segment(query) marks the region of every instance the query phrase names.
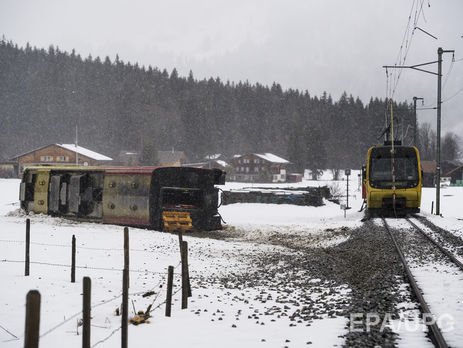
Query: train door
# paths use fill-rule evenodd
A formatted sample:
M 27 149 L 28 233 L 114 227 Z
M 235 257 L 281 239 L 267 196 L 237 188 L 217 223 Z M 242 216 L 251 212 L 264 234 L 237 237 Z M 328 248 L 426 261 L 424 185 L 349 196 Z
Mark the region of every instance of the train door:
M 364 199 L 364 201 L 367 197 L 366 188 L 366 166 L 364 165 L 361 170 L 362 180 L 362 199 Z

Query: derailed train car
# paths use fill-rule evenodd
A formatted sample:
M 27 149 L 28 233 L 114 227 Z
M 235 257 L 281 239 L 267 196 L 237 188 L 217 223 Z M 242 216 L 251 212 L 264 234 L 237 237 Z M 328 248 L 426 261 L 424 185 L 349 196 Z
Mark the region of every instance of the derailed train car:
M 399 142 L 393 143 L 387 141 L 384 145 L 371 147 L 368 151 L 365 165 L 362 171 L 363 182 L 362 189 L 362 196 L 367 205 L 367 212 L 371 215 L 381 214 L 402 215 L 409 213 L 416 213 L 420 211 L 422 184 L 422 175 L 421 164 L 418 149 L 412 146 L 402 146 Z
M 204 169 L 180 167 L 43 167 L 28 167 L 24 172 L 20 188 L 21 207 L 28 212 L 41 213 L 81 220 L 170 231 L 175 230 L 213 230 L 221 228 L 221 218 L 218 212 L 218 189 L 215 185 L 225 184 L 225 172 L 217 169 Z

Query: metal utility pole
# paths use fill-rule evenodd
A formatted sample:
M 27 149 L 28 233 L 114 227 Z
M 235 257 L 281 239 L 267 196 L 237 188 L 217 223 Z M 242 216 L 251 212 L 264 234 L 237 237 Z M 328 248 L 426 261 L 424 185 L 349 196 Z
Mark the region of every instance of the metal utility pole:
M 412 65 L 408 66 L 383 66 L 383 68 L 405 68 L 412 69 L 434 75 L 437 75 L 438 79 L 437 100 L 437 128 L 436 161 L 436 215 L 440 215 L 440 187 L 441 153 L 441 108 L 442 100 L 441 96 L 442 82 L 442 53 L 454 53 L 454 50 L 443 50 L 440 46 L 437 51 L 438 55 L 438 60 L 436 61 L 419 64 Z M 437 73 L 421 68 L 424 66 L 430 65 L 435 63 L 439 64 L 438 65 L 438 71 Z
M 424 98 L 414 96 L 413 98 L 414 104 L 414 131 L 413 142 L 414 146 L 417 146 L 417 132 L 418 128 L 417 115 L 416 109 L 417 110 L 416 104 L 417 100 L 425 101 L 424 100 Z
M 436 215 L 440 215 L 440 179 L 441 159 L 440 153 L 441 123 L 442 94 L 442 53 L 455 53 L 455 50 L 443 50 L 441 46 L 437 50 L 437 133 L 436 156 Z
M 441 168 L 441 108 L 442 100 L 441 96 L 442 82 L 442 53 L 454 53 L 454 50 L 443 50 L 440 46 L 437 51 L 438 55 L 438 79 L 437 102 L 437 133 L 436 156 L 436 215 L 440 215 L 440 190 Z
M 440 147 L 441 139 L 441 92 L 442 78 L 441 80 L 442 74 L 442 57 L 443 51 L 441 47 L 439 47 L 437 52 L 438 54 L 438 75 L 437 98 L 437 124 L 436 155 L 436 215 L 440 215 L 440 181 L 441 159 L 441 151 Z

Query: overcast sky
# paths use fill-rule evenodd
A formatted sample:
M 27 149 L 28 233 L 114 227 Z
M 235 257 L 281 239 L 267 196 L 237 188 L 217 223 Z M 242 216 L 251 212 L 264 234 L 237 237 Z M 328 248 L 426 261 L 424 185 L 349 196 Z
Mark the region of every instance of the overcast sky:
M 371 97 L 384 98 L 391 93 L 396 77 L 391 76 L 388 83 L 383 65 L 395 65 L 411 13 L 414 21 L 413 4 L 423 4 L 417 23 L 420 28 L 436 37 L 437 41 L 420 30 L 415 30 L 411 41 L 406 41 L 404 47 L 408 47 L 406 65 L 437 61 L 437 47 L 455 51 L 455 64 L 451 60 L 453 55 L 445 53 L 443 63 L 443 129 L 453 131 L 463 138 L 463 0 L 457 0 L 232 0 L 36 0 L 0 0 L 0 34 L 22 46 L 28 41 L 32 46 L 47 47 L 52 44 L 68 51 L 74 48 L 84 57 L 89 55 L 114 58 L 117 53 L 122 60 L 153 66 L 170 71 L 175 67 L 182 76 L 192 70 L 196 78 L 219 77 L 223 80 L 259 82 L 263 84 L 279 83 L 285 88 L 308 90 L 311 95 L 320 95 L 326 90 L 336 101 L 344 90 L 367 103 Z M 436 106 L 437 76 L 404 69 L 395 89 L 394 99 L 411 101 L 414 96 L 425 98 L 425 107 Z M 418 116 L 420 121 L 435 124 L 436 110 L 420 110 Z M 435 63 L 426 69 L 438 71 Z

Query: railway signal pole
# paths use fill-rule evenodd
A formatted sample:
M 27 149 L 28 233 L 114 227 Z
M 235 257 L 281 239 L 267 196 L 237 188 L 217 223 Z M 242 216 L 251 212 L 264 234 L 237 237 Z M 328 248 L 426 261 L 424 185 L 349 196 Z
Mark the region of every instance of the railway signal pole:
M 349 204 L 349 177 L 351 173 L 351 170 L 349 169 L 345 169 L 345 174 L 347 178 L 347 200 L 346 209 L 350 209 Z

